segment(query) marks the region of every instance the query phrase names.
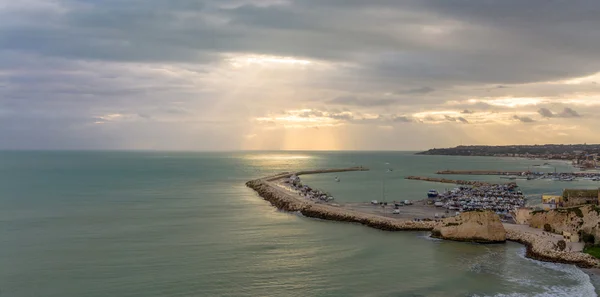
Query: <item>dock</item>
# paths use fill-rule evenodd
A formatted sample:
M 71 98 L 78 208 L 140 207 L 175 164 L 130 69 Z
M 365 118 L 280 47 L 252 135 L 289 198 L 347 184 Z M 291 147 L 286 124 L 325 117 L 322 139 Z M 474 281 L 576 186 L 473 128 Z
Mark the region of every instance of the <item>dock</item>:
M 436 174 L 445 175 L 521 175 L 524 173 L 532 173 L 528 171 L 507 171 L 485 170 L 443 170 L 445 171 L 440 171 L 436 172 Z

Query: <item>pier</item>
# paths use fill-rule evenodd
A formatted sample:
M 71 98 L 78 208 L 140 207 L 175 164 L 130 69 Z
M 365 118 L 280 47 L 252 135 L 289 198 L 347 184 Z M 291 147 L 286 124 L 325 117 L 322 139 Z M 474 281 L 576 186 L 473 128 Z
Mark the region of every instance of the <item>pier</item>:
M 491 183 L 480 181 L 456 180 L 451 179 L 439 178 L 426 177 L 416 176 L 409 176 L 404 179 L 413 180 L 423 181 L 430 182 L 434 182 L 452 184 L 460 185 L 479 186 L 489 186 L 494 185 Z
M 527 171 L 508 171 L 486 170 L 442 170 L 444 171 L 439 171 L 435 173 L 437 174 L 444 175 L 521 175 L 525 172 L 526 173 L 531 173 Z

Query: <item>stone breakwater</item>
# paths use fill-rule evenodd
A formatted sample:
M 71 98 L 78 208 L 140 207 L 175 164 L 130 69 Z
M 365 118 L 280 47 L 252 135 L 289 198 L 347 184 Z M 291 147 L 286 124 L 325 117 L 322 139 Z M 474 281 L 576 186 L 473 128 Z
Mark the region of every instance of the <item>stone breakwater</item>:
M 588 254 L 577 252 L 560 251 L 556 250 L 555 244 L 539 235 L 523 232 L 509 228 L 506 228 L 506 238 L 508 240 L 520 243 L 526 245 L 526 257 L 537 260 L 547 262 L 570 264 L 574 264 L 582 268 L 596 268 L 600 267 L 600 260 Z
M 522 171 L 504 171 L 484 170 L 443 170 L 445 171 L 440 171 L 436 172 L 436 174 L 457 175 L 520 175 L 524 172 Z
M 422 221 L 418 222 L 384 217 L 372 214 L 353 211 L 330 205 L 324 204 L 318 204 L 310 201 L 306 201 L 269 182 L 265 180 L 260 179 L 247 182 L 246 185 L 257 192 L 261 197 L 279 209 L 292 212 L 299 212 L 307 217 L 336 221 L 359 223 L 374 228 L 387 231 L 431 231 L 436 223 L 432 221 Z
M 495 184 L 481 181 L 455 180 L 442 178 L 422 177 L 418 176 L 409 176 L 404 179 L 432 182 L 446 183 L 450 184 L 465 185 L 478 187 L 485 186 L 491 186 Z

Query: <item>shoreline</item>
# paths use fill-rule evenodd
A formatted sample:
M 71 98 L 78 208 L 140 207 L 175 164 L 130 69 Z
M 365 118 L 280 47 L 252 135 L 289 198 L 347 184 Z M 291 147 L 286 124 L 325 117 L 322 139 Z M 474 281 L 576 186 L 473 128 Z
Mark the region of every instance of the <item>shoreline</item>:
M 382 216 L 378 214 L 348 209 L 336 204 L 318 203 L 305 199 L 293 192 L 280 186 L 275 181 L 294 175 L 355 171 L 367 171 L 368 169 L 360 167 L 353 168 L 316 170 L 293 173 L 287 172 L 246 182 L 246 186 L 257 192 L 259 196 L 281 210 L 292 212 L 298 212 L 307 217 L 333 221 L 357 223 L 383 231 L 431 231 L 440 223 L 434 220 L 418 221 Z M 526 246 L 526 257 L 539 261 L 569 264 L 573 264 L 581 268 L 600 268 L 600 260 L 581 252 L 555 251 L 552 239 L 538 234 L 528 226 L 522 225 L 504 224 L 506 231 L 506 240 L 520 243 Z

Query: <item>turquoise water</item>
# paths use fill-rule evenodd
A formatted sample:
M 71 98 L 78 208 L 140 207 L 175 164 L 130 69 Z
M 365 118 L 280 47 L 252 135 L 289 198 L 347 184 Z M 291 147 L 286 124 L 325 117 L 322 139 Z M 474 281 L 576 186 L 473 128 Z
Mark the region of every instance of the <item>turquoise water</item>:
M 384 182 L 386 199 L 421 199 L 429 188 L 445 189 L 448 185 L 403 180 L 405 175 L 430 175 L 442 169 L 491 169 L 524 170 L 540 161 L 512 159 L 415 156 L 410 153 L 374 152 L 254 152 L 217 153 L 130 152 L 0 152 L 0 296 L 277 296 L 597 296 L 589 277 L 574 266 L 539 262 L 523 258 L 524 249 L 520 244 L 480 245 L 432 240 L 423 232 L 383 232 L 358 225 L 316 220 L 276 210 L 243 185 L 246 180 L 280 172 L 302 169 L 364 165 L 373 171 L 307 176 L 303 179 L 312 186 L 332 192 L 338 201 L 368 201 L 382 196 Z M 566 183 L 547 181 L 518 181 L 526 194 L 534 194 L 559 192 Z M 545 170 L 571 170 L 565 163 L 555 163 Z M 579 182 L 567 186 L 598 187 L 595 182 Z M 500 180 L 496 177 L 477 177 L 486 180 Z M 343 180 L 338 184 L 332 179 L 337 175 Z

